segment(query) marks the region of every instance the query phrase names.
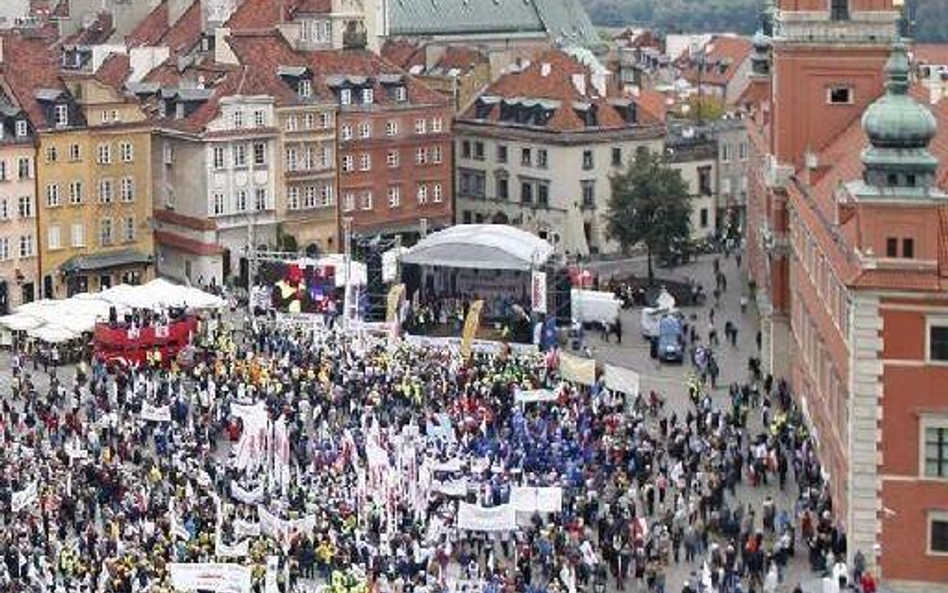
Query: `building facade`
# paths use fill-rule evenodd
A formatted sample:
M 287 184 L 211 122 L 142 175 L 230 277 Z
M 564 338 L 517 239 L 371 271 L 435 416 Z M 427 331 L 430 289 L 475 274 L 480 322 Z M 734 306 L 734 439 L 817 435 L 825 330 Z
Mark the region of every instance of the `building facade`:
M 720 229 L 718 190 L 719 152 L 718 143 L 713 134 L 707 131 L 697 131 L 692 128 L 673 130 L 666 139 L 665 148 L 666 159 L 669 165 L 679 171 L 688 188 L 692 207 L 691 220 L 691 240 L 695 242 L 706 240 L 716 235 Z

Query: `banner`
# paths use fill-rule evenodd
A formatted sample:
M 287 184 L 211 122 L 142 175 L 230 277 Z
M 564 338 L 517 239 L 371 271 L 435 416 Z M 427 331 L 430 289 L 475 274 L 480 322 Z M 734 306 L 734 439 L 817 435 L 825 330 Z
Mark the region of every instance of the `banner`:
M 171 422 L 171 416 L 170 405 L 167 405 L 159 407 L 153 406 L 146 402 L 142 402 L 142 410 L 140 415 L 141 419 L 148 421 L 163 422 Z
M 217 593 L 251 593 L 251 568 L 239 565 L 226 563 L 169 563 L 172 588 L 188 591 L 211 591 Z
M 554 391 L 547 389 L 536 389 L 534 390 L 516 390 L 514 394 L 515 403 L 553 402 L 556 402 L 558 398 Z
M 517 512 L 532 514 L 536 512 L 543 513 L 558 513 L 562 511 L 562 503 L 563 493 L 561 487 L 511 487 L 510 504 L 515 507 Z
M 470 357 L 472 344 L 478 328 L 480 315 L 483 305 L 483 300 L 477 300 L 471 304 L 470 308 L 466 317 L 462 335 L 462 340 L 460 352 L 463 358 Z
M 533 270 L 532 275 L 531 289 L 532 311 L 543 314 L 547 314 L 547 281 L 546 272 Z
M 234 533 L 237 538 L 256 537 L 260 535 L 260 524 L 238 519 L 233 520 L 233 527 Z
M 605 385 L 608 389 L 626 394 L 633 397 L 638 396 L 640 388 L 640 379 L 639 374 L 634 371 L 612 365 L 606 364 L 604 368 L 604 377 Z
M 223 558 L 239 558 L 246 557 L 249 553 L 249 540 L 244 540 L 232 545 L 225 544 L 218 539 L 216 543 L 216 556 Z
M 264 494 L 264 487 L 262 483 L 258 483 L 252 490 L 248 490 L 243 487 L 237 482 L 231 482 L 230 491 L 233 498 L 246 504 L 255 504 L 263 500 Z
M 560 353 L 560 375 L 565 380 L 586 385 L 593 385 L 595 382 L 595 375 L 596 365 L 595 360 L 582 358 L 566 353 Z
M 300 519 L 290 520 L 285 520 L 272 514 L 264 506 L 258 506 L 258 514 L 260 521 L 259 527 L 261 534 L 276 539 L 284 548 L 288 547 L 293 537 L 298 533 L 311 531 L 315 528 L 316 522 L 316 515 L 308 515 Z
M 445 496 L 458 498 L 466 496 L 468 489 L 468 482 L 466 478 L 442 482 L 434 482 L 432 490 Z
M 393 323 L 397 321 L 397 317 L 399 313 L 399 309 L 405 290 L 405 284 L 398 284 L 393 286 L 392 287 L 387 296 L 387 302 L 386 323 Z
M 511 531 L 516 529 L 516 510 L 512 503 L 489 508 L 482 507 L 464 502 L 459 502 L 457 521 L 457 528 L 472 531 L 494 532 L 501 531 Z
M 12 512 L 16 513 L 25 508 L 37 500 L 38 496 L 38 489 L 37 482 L 33 482 L 29 484 L 22 490 L 13 493 L 11 499 L 11 506 Z

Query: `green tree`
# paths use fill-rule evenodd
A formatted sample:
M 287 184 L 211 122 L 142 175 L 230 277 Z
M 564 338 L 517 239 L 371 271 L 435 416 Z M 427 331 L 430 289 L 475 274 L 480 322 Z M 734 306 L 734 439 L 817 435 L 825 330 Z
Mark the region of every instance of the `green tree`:
M 653 254 L 669 253 L 675 245 L 685 242 L 690 238 L 692 205 L 688 188 L 679 170 L 669 167 L 661 155 L 645 153 L 631 161 L 625 171 L 615 174 L 611 179 L 612 192 L 606 217 L 608 234 L 612 240 L 618 242 L 623 252 L 628 255 L 632 248 L 641 244 L 646 248 L 648 260 L 648 282 L 653 285 L 654 277 L 652 260 Z

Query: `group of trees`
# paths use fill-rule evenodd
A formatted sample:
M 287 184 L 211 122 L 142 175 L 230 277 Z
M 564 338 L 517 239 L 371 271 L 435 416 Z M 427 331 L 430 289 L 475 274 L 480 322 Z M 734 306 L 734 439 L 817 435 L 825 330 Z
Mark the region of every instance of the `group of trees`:
M 750 35 L 759 28 L 762 0 L 583 0 L 593 20 L 597 25 L 609 27 L 638 26 L 650 26 L 666 32 L 736 32 Z M 948 42 L 948 2 L 944 0 L 907 0 L 905 10 L 912 22 L 908 34 L 920 42 Z

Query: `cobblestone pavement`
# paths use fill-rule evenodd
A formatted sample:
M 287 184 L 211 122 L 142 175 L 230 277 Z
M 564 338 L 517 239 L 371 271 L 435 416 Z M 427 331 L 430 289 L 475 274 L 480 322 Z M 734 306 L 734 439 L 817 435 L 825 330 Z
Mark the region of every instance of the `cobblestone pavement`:
M 719 334 L 723 334 L 724 323 L 729 319 L 739 327 L 737 347 L 724 343 L 716 349 L 721 372 L 718 389 L 711 394 L 715 407 L 727 406 L 727 384 L 748 381 L 747 356 L 756 355 L 757 316 L 752 304 L 744 314 L 740 309 L 740 296 L 746 285 L 733 257 L 726 259 L 721 256 L 708 255 L 688 265 L 670 270 L 656 268 L 656 276 L 677 280 L 696 279 L 710 293 L 713 286 L 713 258 L 718 257 L 729 286 L 716 310 L 716 324 Z M 641 336 L 640 309 L 634 308 L 622 312 L 623 342 L 619 346 L 613 336 L 607 343 L 595 331 L 586 332 L 586 342 L 592 349 L 597 360 L 632 369 L 641 374 L 641 392 L 657 391 L 665 398 L 667 411 L 676 410 L 681 418 L 690 407 L 685 382 L 692 369 L 688 362 L 682 365 L 660 364 L 650 358 L 648 344 Z M 736 496 L 727 501 L 732 507 L 739 502 L 759 510 L 767 495 L 773 496 L 779 510 L 793 511 L 797 486 L 788 480 L 786 491 L 781 492 L 775 486 L 755 488 L 743 483 L 737 486 Z M 806 561 L 806 550 L 797 537 L 797 554 L 790 561 L 784 582 L 778 587 L 778 591 L 790 591 L 799 583 L 813 578 Z M 680 591 L 686 580 L 692 580 L 701 563 L 671 563 L 666 572 L 666 591 L 673 593 Z M 602 268 L 605 280 L 612 274 L 645 274 L 646 262 L 640 259 L 608 264 Z M 708 309 L 715 304 L 710 296 L 708 306 L 682 309 L 687 315 L 696 314 L 700 336 L 707 340 Z M 0 393 L 5 399 L 10 397 L 10 366 L 8 353 L 2 352 L 0 356 Z M 753 435 L 762 429 L 759 412 L 749 415 L 749 428 Z M 73 369 L 65 368 L 58 373 L 68 388 L 72 384 Z M 47 376 L 41 372 L 33 374 L 39 389 L 46 390 Z M 458 575 L 458 566 L 449 566 L 449 574 Z M 616 591 L 615 582 L 609 581 L 607 591 Z M 304 583 L 306 589 L 314 588 L 315 583 Z M 630 581 L 629 589 L 636 590 L 635 581 Z

